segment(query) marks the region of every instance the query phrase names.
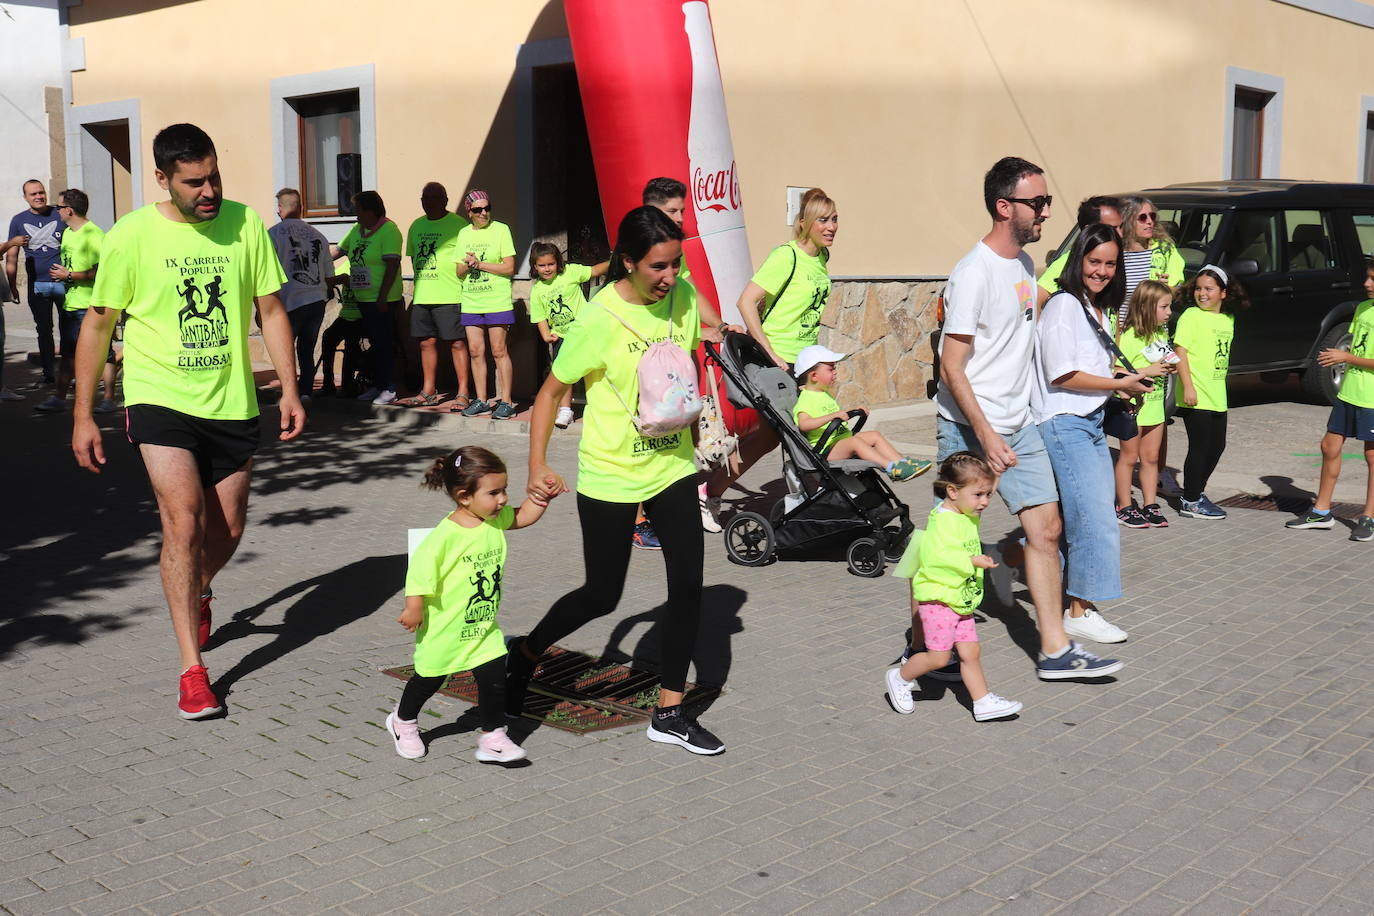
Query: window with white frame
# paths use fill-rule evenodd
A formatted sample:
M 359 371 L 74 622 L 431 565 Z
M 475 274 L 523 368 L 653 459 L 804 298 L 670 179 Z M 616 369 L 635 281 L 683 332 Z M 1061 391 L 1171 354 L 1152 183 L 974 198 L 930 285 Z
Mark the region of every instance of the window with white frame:
M 1233 67 L 1227 67 L 1225 126 L 1222 166 L 1224 178 L 1235 179 L 1279 178 L 1281 169 L 1280 161 L 1283 115 L 1284 79 L 1272 75 Z
M 357 89 L 341 92 L 286 99 L 287 103 L 296 114 L 299 151 L 299 171 L 303 216 L 331 216 L 339 213 L 338 155 L 360 152 L 359 97 Z

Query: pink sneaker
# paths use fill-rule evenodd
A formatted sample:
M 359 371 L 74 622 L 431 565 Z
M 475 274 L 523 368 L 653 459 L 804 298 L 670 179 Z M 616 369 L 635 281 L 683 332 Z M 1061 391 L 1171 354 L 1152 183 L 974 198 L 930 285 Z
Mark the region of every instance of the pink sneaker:
M 394 711 L 386 716 L 385 725 L 393 740 L 396 753 L 404 758 L 411 759 L 418 759 L 426 756 L 427 750 L 425 745 L 419 734 L 418 721 L 408 721 L 400 719 Z
M 481 733 L 475 755 L 478 762 L 505 764 L 515 762 L 526 758 L 526 751 L 507 737 L 507 730 L 504 726 L 494 731 Z

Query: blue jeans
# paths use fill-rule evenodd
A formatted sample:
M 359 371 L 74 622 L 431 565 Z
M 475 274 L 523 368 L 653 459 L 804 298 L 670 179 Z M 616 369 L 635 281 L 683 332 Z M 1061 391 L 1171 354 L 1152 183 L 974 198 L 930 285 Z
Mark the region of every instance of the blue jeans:
M 1072 597 L 1094 602 L 1121 598 L 1119 526 L 1114 507 L 1114 471 L 1102 424 L 1104 411 L 1100 408 L 1085 417 L 1068 414 L 1057 415 L 1039 424 L 1058 486 L 1065 539 L 1068 545 L 1065 590 Z
M 297 363 L 299 392 L 301 396 L 313 395 L 313 383 L 315 372 L 315 349 L 320 337 L 321 327 L 325 312 L 325 303 L 321 301 L 297 307 L 287 312 L 294 339 Z
M 36 280 L 30 286 L 29 307 L 34 320 L 42 369 L 45 379 L 54 376 L 54 358 L 56 350 L 53 338 L 54 314 L 62 310 L 66 291 L 64 283 L 50 280 Z

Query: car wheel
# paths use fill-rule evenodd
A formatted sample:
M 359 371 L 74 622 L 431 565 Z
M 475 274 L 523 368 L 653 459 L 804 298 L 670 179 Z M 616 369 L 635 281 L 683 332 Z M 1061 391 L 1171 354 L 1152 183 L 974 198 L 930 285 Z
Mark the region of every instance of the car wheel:
M 1329 405 L 1335 404 L 1346 369 L 1344 364 L 1328 368 L 1323 368 L 1315 363 L 1303 372 L 1302 379 L 1303 389 L 1308 396 Z M 1348 351 L 1352 341 L 1350 321 L 1340 321 L 1329 329 L 1318 344 L 1317 351 L 1333 348 Z

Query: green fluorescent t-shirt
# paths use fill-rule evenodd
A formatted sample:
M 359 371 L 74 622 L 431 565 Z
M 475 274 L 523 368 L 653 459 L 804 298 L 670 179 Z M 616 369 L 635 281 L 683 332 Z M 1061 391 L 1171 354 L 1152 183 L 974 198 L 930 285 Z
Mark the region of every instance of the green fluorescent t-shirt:
M 413 221 L 406 236 L 406 255 L 411 258 L 414 281 L 413 305 L 438 305 L 459 304 L 462 299 L 463 281 L 457 276 L 456 267 L 461 258 L 457 242 L 460 230 L 469 224 L 455 213 L 446 213 L 440 219 L 432 220 L 425 215 Z
M 670 338 L 690 355 L 696 348 L 700 331 L 695 287 L 679 279 L 666 298 L 649 306 L 626 303 L 611 284 L 604 286 L 580 312 L 553 363 L 552 374 L 568 385 L 585 378 L 586 398 L 576 492 L 601 501 L 635 504 L 659 493 L 673 482 L 696 473 L 690 427 L 661 437 L 640 436 L 625 405 L 634 411 L 638 402 L 638 362 L 648 347 L 610 313 L 618 314 L 650 344 Z M 625 406 L 612 388 L 612 383 L 624 399 Z
M 1234 316 L 1218 312 L 1209 312 L 1197 306 L 1189 306 L 1179 317 L 1173 339 L 1175 347 L 1185 350 L 1193 386 L 1197 395 L 1197 409 L 1222 412 L 1228 410 L 1226 379 L 1234 330 Z M 1183 407 L 1184 387 L 1181 382 L 1176 388 L 1177 403 Z
M 446 517 L 426 536 L 410 558 L 405 583 L 405 596 L 423 596 L 423 621 L 417 632 L 413 666 L 421 677 L 435 677 L 468 670 L 506 654 L 504 640 L 495 620 L 500 603 L 506 552 L 505 532 L 515 521 L 515 509 L 508 505 L 493 517 L 469 529 Z
M 793 412 L 793 419 L 800 424 L 800 414 L 805 413 L 813 419 L 840 411 L 839 405 L 829 393 L 823 390 L 814 390 L 803 388 L 798 391 L 798 397 Z M 803 434 L 814 448 L 827 428 L 825 424 Z M 842 424 L 830 440 L 831 445 L 853 434 L 847 424 Z
M 402 282 L 399 262 L 402 252 L 402 238 L 400 230 L 394 221 L 386 219 L 372 232 L 364 236 L 358 224 L 354 224 L 339 245 L 350 262 L 350 284 L 357 302 L 367 303 L 399 301 L 402 297 Z M 379 286 L 384 278 L 388 260 L 397 263 L 398 267 L 390 290 L 380 297 Z
M 68 229 L 62 233 L 60 256 L 63 267 L 70 271 L 86 271 L 98 265 L 105 233 L 93 222 L 88 221 L 78 229 Z M 86 308 L 89 304 L 94 287 L 94 279 L 78 281 L 68 279 L 65 283 L 66 288 L 64 308 L 69 311 L 78 311 Z
M 350 287 L 346 285 L 340 285 L 336 287 L 339 296 L 340 308 L 338 318 L 342 320 L 360 320 L 362 316 L 355 297 Z M 335 265 L 337 275 L 350 275 L 351 271 L 350 260 L 346 257 L 341 257 Z
M 1154 362 L 1143 354 L 1145 349 L 1155 342 L 1169 343 L 1167 329 L 1161 329 L 1149 340 L 1144 340 L 1130 327 L 1122 332 L 1118 345 L 1123 354 L 1137 371 Z M 1164 399 L 1166 387 L 1166 381 L 1163 377 L 1154 379 L 1154 387 L 1144 395 L 1143 402 L 1137 416 L 1137 423 L 1141 426 L 1153 426 L 1164 422 Z
M 807 255 L 794 241 L 773 249 L 751 280 L 769 294 L 761 310 L 767 314 L 761 326 L 777 354 L 792 363 L 802 348 L 817 343 L 821 318 L 832 285 L 826 267 L 829 252 L 823 248 L 817 256 Z
M 916 601 L 943 603 L 959 614 L 968 615 L 980 606 L 983 596 L 983 570 L 972 565 L 972 557 L 983 553 L 977 518 L 937 506 L 930 514 L 926 529 L 919 542 L 918 567 L 912 579 L 912 596 Z
M 591 278 L 592 271 L 590 267 L 578 264 L 567 264 L 564 271 L 548 281 L 537 279 L 531 285 L 529 309 L 531 323 L 547 321 L 551 332 L 560 337 L 566 337 L 568 330 L 586 302 L 581 286 Z
M 1349 352 L 1355 357 L 1367 359 L 1374 358 L 1374 300 L 1366 300 L 1356 306 L 1351 325 L 1352 344 Z M 1369 408 L 1374 406 L 1374 370 L 1363 369 L 1352 365 L 1347 365 L 1339 395 L 1340 399 L 1355 406 Z M 64 249 L 66 238 L 64 234 Z
M 487 314 L 512 310 L 512 278 L 481 271 L 470 271 L 463 279 L 463 311 L 472 314 Z M 479 261 L 491 264 L 498 263 L 504 258 L 516 254 L 509 226 L 498 221 L 492 221 L 488 226 L 480 230 L 470 225 L 463 228 L 458 235 L 458 256 L 463 259 L 469 251 L 474 253 Z
M 122 217 L 105 237 L 90 305 L 125 311 L 124 387 L 127 404 L 154 404 L 206 419 L 248 419 L 259 415 L 247 343 L 254 298 L 276 293 L 286 280 L 267 230 L 256 213 L 241 203 L 225 200 L 214 220 L 196 223 L 176 222 L 163 216 L 153 203 Z

